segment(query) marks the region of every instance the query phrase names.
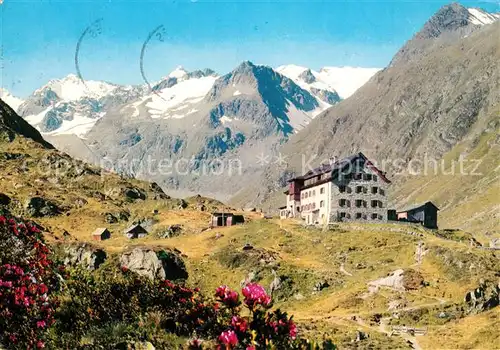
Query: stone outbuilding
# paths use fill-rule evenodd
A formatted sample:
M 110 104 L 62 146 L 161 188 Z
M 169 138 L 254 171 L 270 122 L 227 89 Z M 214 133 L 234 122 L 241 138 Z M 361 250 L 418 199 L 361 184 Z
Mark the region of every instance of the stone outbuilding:
M 134 224 L 125 230 L 124 233 L 129 239 L 134 239 L 141 238 L 145 237 L 148 233 L 148 231 L 143 227 L 139 224 Z

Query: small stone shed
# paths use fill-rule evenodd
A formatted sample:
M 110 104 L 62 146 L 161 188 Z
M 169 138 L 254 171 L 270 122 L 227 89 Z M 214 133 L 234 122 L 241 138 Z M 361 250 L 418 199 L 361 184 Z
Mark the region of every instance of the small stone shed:
M 143 227 L 139 224 L 134 224 L 125 230 L 124 233 L 129 239 L 134 239 L 141 238 L 145 237 L 148 233 L 148 231 Z

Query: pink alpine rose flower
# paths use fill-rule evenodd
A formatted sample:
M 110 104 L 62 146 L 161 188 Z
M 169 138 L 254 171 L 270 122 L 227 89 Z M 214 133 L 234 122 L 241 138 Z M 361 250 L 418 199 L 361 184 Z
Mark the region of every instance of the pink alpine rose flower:
M 215 296 L 221 300 L 226 306 L 230 307 L 234 307 L 238 305 L 239 301 L 239 294 L 235 291 L 231 290 L 228 286 L 224 285 L 219 287 L 216 290 Z
M 268 306 L 271 302 L 271 298 L 260 284 L 250 283 L 243 288 L 242 293 L 245 297 L 244 301 L 246 305 L 250 308 L 252 308 L 256 305 Z
M 219 337 L 219 341 L 224 344 L 229 348 L 236 346 L 238 343 L 238 339 L 236 333 L 232 330 L 228 330 L 226 331 L 221 333 L 221 335 Z

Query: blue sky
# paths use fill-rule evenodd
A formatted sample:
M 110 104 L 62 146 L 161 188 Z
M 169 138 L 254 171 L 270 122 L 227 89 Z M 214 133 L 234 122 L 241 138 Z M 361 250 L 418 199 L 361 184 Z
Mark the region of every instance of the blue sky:
M 182 65 L 189 70 L 208 67 L 225 74 L 243 60 L 274 66 L 292 63 L 318 69 L 324 66 L 341 66 L 384 67 L 393 55 L 446 1 L 329 1 L 325 2 L 311 1 L 146 1 L 53 1 L 5 0 L 0 7 L 0 41 L 2 45 L 2 71 L 0 85 L 23 97 L 52 79 L 75 73 L 75 52 L 78 41 L 85 29 L 100 18 L 100 33 L 83 36 L 78 58 L 82 76 L 86 79 L 103 80 L 123 84 L 143 83 L 140 72 L 140 53 L 148 35 L 160 25 L 164 25 L 165 41 L 160 41 L 155 35 L 144 50 L 144 70 L 148 80 L 155 80 L 167 74 L 177 66 Z M 479 7 L 494 12 L 499 11 L 499 5 L 495 0 L 461 2 L 467 7 Z

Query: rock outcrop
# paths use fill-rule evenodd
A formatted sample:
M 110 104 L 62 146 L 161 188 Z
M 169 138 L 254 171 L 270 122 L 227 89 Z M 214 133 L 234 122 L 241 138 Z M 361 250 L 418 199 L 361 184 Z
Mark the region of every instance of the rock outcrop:
M 61 213 L 61 209 L 53 202 L 41 197 L 32 197 L 26 201 L 25 206 L 26 211 L 29 216 L 36 217 L 54 216 Z
M 477 288 L 467 293 L 464 299 L 464 301 L 467 306 L 467 312 L 470 314 L 475 314 L 483 312 L 493 308 L 500 305 L 500 283 L 485 282 L 480 284 Z
M 140 275 L 145 276 L 151 279 L 166 279 L 170 280 L 187 279 L 188 275 L 184 262 L 180 256 L 176 252 L 168 250 L 162 250 L 156 251 L 150 248 L 136 248 L 131 251 L 123 253 L 120 258 L 120 262 L 121 266 Z
M 80 266 L 88 270 L 92 271 L 98 269 L 100 265 L 106 261 L 107 255 L 105 251 L 88 244 L 83 244 L 79 245 L 73 245 L 63 246 L 62 251 L 63 252 L 64 264 L 70 266 Z

